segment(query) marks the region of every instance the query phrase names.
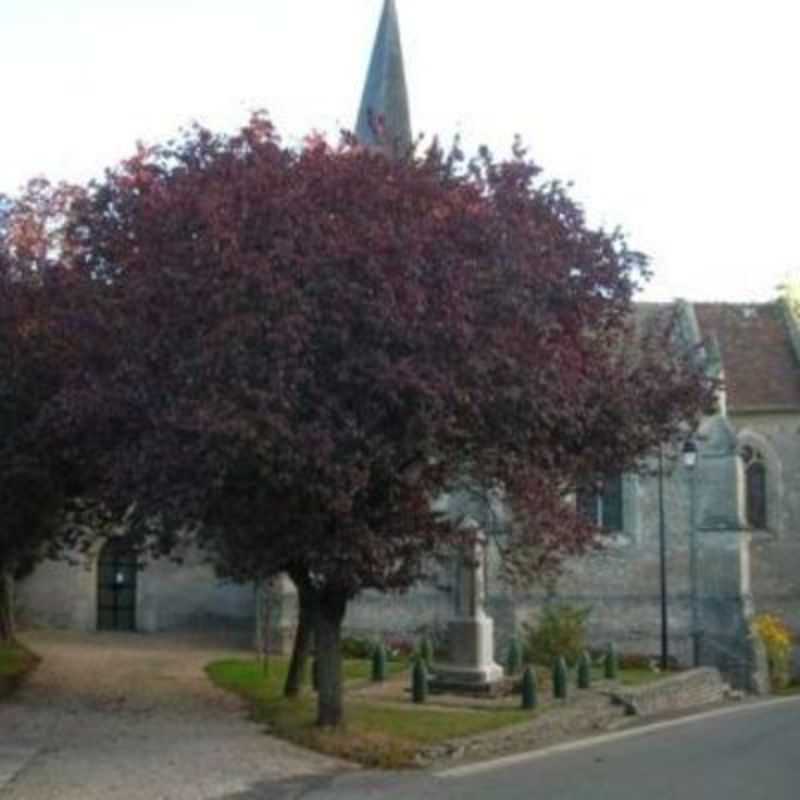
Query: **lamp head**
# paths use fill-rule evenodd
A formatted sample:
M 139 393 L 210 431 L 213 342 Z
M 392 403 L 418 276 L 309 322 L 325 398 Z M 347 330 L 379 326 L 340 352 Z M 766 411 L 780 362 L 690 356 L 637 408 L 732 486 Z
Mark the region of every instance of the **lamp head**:
M 687 469 L 693 469 L 696 465 L 698 449 L 695 441 L 691 437 L 685 441 L 682 450 L 682 457 L 684 465 Z

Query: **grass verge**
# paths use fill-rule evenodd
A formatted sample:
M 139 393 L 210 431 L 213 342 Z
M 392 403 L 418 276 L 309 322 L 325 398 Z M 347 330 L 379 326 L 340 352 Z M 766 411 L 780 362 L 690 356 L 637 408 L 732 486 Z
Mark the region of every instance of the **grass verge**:
M 778 696 L 789 696 L 796 695 L 800 694 L 800 679 L 794 679 L 789 685 L 782 688 L 778 689 L 773 693 Z
M 41 659 L 18 642 L 12 642 L 5 644 L 0 644 L 0 699 L 9 696 L 21 683 L 24 679 L 36 666 Z
M 673 671 L 668 671 L 664 672 L 656 670 L 639 668 L 632 668 L 619 671 L 620 681 L 624 686 L 638 686 L 655 682 L 656 681 L 675 676 L 677 673 Z
M 374 698 L 366 699 L 350 698 L 346 699 L 346 723 L 340 729 L 325 731 L 314 727 L 316 708 L 315 697 L 309 692 L 295 700 L 285 700 L 281 694 L 287 666 L 285 659 L 272 658 L 269 673 L 266 677 L 256 661 L 230 660 L 215 662 L 206 667 L 208 675 L 217 686 L 235 692 L 250 702 L 255 720 L 268 724 L 273 734 L 326 754 L 358 762 L 371 767 L 394 768 L 413 766 L 415 755 L 420 748 L 450 739 L 480 733 L 532 719 L 531 712 L 508 709 L 485 710 L 442 708 L 384 703 Z M 344 675 L 346 681 L 362 681 L 368 678 L 370 665 L 365 661 L 345 660 Z M 405 670 L 405 666 L 392 662 L 389 670 L 396 674 Z

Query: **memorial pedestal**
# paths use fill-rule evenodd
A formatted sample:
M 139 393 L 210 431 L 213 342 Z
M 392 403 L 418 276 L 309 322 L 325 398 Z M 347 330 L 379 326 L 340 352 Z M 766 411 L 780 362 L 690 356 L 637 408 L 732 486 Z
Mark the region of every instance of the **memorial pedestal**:
M 430 666 L 433 676 L 430 682 L 430 688 L 435 691 L 460 691 L 480 693 L 493 693 L 503 681 L 504 671 L 493 659 L 493 620 L 487 616 L 482 615 L 474 618 L 458 618 L 448 622 L 449 655 L 447 663 L 435 663 Z

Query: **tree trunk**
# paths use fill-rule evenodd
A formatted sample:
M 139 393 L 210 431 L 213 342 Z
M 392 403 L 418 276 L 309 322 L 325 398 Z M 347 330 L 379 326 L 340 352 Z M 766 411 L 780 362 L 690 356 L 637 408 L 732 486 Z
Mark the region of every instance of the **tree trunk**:
M 332 587 L 321 593 L 317 618 L 316 635 L 316 656 L 318 683 L 318 709 L 317 726 L 332 727 L 341 725 L 343 718 L 341 639 L 341 629 L 347 603 L 347 594 Z
M 284 697 L 293 698 L 298 696 L 302 687 L 306 673 L 306 667 L 313 640 L 316 618 L 317 599 L 315 590 L 306 571 L 300 568 L 295 568 L 288 571 L 289 575 L 296 587 L 298 595 L 298 623 L 295 635 L 290 663 L 284 687 Z
M 6 643 L 14 638 L 15 630 L 14 603 L 14 580 L 12 571 L 0 565 L 0 643 Z
M 269 675 L 269 660 L 271 633 L 271 579 L 264 578 L 259 582 L 256 594 L 256 639 L 255 643 L 258 660 L 264 676 Z

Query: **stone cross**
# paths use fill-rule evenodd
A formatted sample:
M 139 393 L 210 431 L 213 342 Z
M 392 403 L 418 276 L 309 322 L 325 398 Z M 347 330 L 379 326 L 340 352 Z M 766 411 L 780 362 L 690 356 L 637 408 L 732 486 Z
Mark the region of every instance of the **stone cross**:
M 457 560 L 456 571 L 455 613 L 456 617 L 478 619 L 485 617 L 486 592 L 485 577 L 486 538 L 474 521 L 470 521 L 463 526 L 470 531 L 468 541 L 463 548 Z

